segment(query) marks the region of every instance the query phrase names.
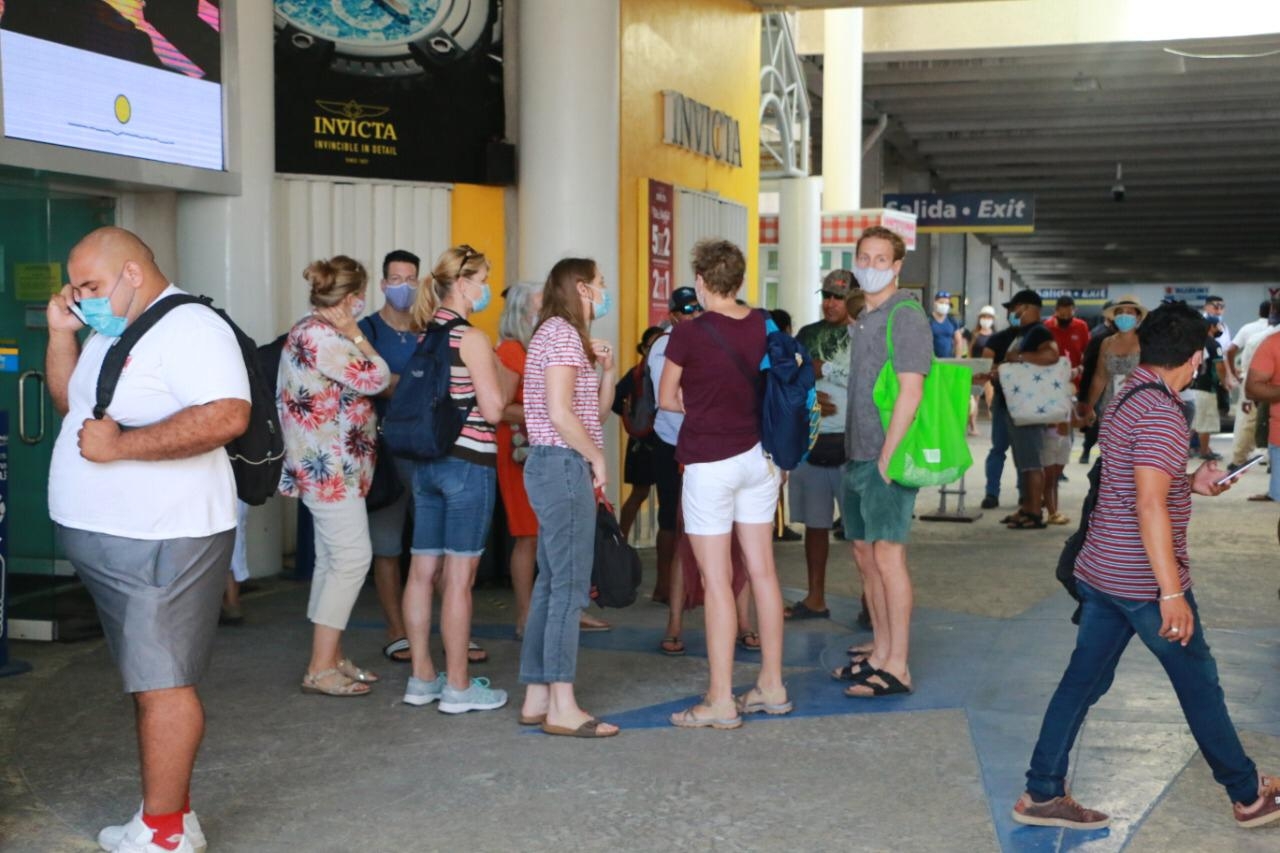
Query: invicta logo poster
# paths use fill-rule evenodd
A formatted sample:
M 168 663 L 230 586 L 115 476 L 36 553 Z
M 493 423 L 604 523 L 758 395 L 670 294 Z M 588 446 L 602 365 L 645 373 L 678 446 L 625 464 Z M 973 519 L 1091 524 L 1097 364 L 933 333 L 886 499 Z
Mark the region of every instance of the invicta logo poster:
M 348 0 L 321 4 L 306 0 L 275 0 L 276 170 L 282 172 L 428 181 L 486 183 L 486 145 L 504 139 L 501 24 L 502 0 Z

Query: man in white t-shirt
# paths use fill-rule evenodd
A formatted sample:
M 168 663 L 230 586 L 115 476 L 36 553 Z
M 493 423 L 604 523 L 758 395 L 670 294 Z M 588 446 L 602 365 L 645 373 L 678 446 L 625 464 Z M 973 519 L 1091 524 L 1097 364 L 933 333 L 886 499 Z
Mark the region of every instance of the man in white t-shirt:
M 46 367 L 51 398 L 64 420 L 54 448 L 49 485 L 49 506 L 61 546 L 93 598 L 126 691 L 134 696 L 144 797 L 142 808 L 127 825 L 104 828 L 98 839 L 103 849 L 129 853 L 192 852 L 206 844 L 189 802 L 190 779 L 204 727 L 203 709 L 195 687 L 207 666 L 235 536 L 237 489 L 224 444 L 246 431 L 250 414 L 250 387 L 241 352 L 231 328 L 211 309 L 197 304 L 180 306 L 162 317 L 130 350 L 109 407 L 101 420 L 93 417 L 98 377 L 105 357 L 115 340 L 154 302 L 180 292 L 156 266 L 151 250 L 130 231 L 107 227 L 90 233 L 70 252 L 67 268 L 71 283 L 49 301 Z M 81 347 L 77 334 L 86 324 L 94 330 Z

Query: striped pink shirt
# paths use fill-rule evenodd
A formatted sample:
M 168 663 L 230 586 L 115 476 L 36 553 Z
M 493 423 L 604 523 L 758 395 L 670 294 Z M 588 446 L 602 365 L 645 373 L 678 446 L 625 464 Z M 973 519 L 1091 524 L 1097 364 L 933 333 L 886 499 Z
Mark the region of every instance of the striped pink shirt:
M 572 409 L 597 447 L 603 448 L 603 435 L 599 414 L 599 379 L 583 348 L 582 338 L 572 324 L 563 318 L 553 317 L 542 323 L 531 339 L 527 353 L 524 380 L 524 401 L 526 428 L 531 445 L 546 445 L 568 447 L 551 422 L 547 406 L 545 377 L 547 368 L 553 366 L 568 366 L 576 368 Z
M 1137 466 L 1162 471 L 1171 477 L 1167 500 L 1181 589 L 1191 588 L 1187 542 L 1187 530 L 1191 514 L 1191 490 L 1185 469 L 1190 436 L 1187 421 L 1176 394 L 1166 387 L 1139 390 L 1118 406 L 1125 392 L 1118 394 L 1104 415 L 1099 440 L 1103 463 L 1103 474 L 1085 542 L 1076 560 L 1075 575 L 1095 588 L 1116 597 L 1133 600 L 1155 600 L 1160 594 L 1138 527 L 1134 470 Z M 1152 382 L 1164 384 L 1154 372 L 1140 366 L 1131 373 L 1124 388 Z

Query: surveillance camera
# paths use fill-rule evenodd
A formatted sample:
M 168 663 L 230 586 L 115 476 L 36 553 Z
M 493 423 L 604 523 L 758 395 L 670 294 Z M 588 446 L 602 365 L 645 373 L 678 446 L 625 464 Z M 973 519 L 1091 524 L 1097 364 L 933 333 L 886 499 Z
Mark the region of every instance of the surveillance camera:
M 1124 202 L 1126 190 L 1124 184 L 1117 182 L 1112 186 L 1111 191 L 1112 197 L 1115 202 Z

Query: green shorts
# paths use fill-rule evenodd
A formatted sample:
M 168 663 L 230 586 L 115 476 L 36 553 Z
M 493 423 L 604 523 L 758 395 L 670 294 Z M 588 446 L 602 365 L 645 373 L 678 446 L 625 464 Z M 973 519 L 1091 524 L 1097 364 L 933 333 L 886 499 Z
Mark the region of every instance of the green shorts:
M 918 489 L 905 487 L 894 482 L 887 483 L 880 477 L 876 460 L 866 461 L 849 461 L 844 467 L 842 486 L 842 511 L 845 536 L 848 541 L 886 541 L 906 544 L 908 538 Z

